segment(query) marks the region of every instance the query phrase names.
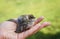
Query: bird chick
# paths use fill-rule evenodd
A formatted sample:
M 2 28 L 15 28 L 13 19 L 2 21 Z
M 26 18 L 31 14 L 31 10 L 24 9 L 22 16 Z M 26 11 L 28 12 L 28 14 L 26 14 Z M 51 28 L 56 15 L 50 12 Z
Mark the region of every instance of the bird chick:
M 18 17 L 17 22 L 17 27 L 15 32 L 18 33 L 24 32 L 25 31 L 32 27 L 33 24 L 35 20 L 35 17 L 32 15 L 20 15 L 22 16 Z

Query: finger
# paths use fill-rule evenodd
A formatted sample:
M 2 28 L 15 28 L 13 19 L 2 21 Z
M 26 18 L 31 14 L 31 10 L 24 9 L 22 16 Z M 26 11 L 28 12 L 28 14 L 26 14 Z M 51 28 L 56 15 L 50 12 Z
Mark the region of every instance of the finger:
M 33 26 L 37 24 L 43 20 L 45 18 L 42 16 L 36 20 Z
M 25 37 L 25 38 L 37 32 L 38 30 L 43 28 L 51 24 L 48 22 L 44 22 L 44 23 L 40 25 L 41 24 L 38 24 L 33 27 L 29 30 L 25 32 L 23 32 L 21 36 Z

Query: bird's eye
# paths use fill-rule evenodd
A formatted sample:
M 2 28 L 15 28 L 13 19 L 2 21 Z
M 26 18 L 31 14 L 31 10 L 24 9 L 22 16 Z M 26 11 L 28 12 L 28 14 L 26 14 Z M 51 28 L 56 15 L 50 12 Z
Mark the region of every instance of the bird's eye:
M 34 19 L 35 17 L 33 15 L 29 15 L 29 19 Z

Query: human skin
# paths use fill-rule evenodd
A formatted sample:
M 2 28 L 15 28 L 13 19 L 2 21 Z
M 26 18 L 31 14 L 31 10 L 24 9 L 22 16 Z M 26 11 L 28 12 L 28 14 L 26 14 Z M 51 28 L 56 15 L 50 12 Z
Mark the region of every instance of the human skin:
M 0 39 L 25 39 L 33 34 L 34 34 L 45 27 L 51 24 L 48 22 L 43 22 L 42 24 L 38 23 L 41 22 L 44 18 L 45 17 L 41 17 L 39 18 L 37 19 L 39 20 L 36 20 L 33 26 L 34 27 L 32 27 L 28 30 L 24 32 L 20 33 L 15 33 L 14 31 L 16 30 L 17 24 L 13 22 L 9 21 L 6 21 L 0 24 Z

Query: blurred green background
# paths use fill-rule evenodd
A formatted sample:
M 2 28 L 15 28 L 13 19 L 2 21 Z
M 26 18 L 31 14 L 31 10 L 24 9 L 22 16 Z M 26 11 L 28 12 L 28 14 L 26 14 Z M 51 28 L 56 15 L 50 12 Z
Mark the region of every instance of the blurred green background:
M 60 0 L 0 0 L 0 22 L 2 22 L 11 18 L 15 18 L 23 14 L 33 14 L 33 15 L 37 17 L 35 18 L 41 17 L 39 16 L 44 16 L 46 18 L 42 21 L 44 22 L 45 21 L 50 21 L 51 22 L 51 26 L 45 28 L 41 30 L 35 34 L 27 38 L 28 39 L 60 39 Z

